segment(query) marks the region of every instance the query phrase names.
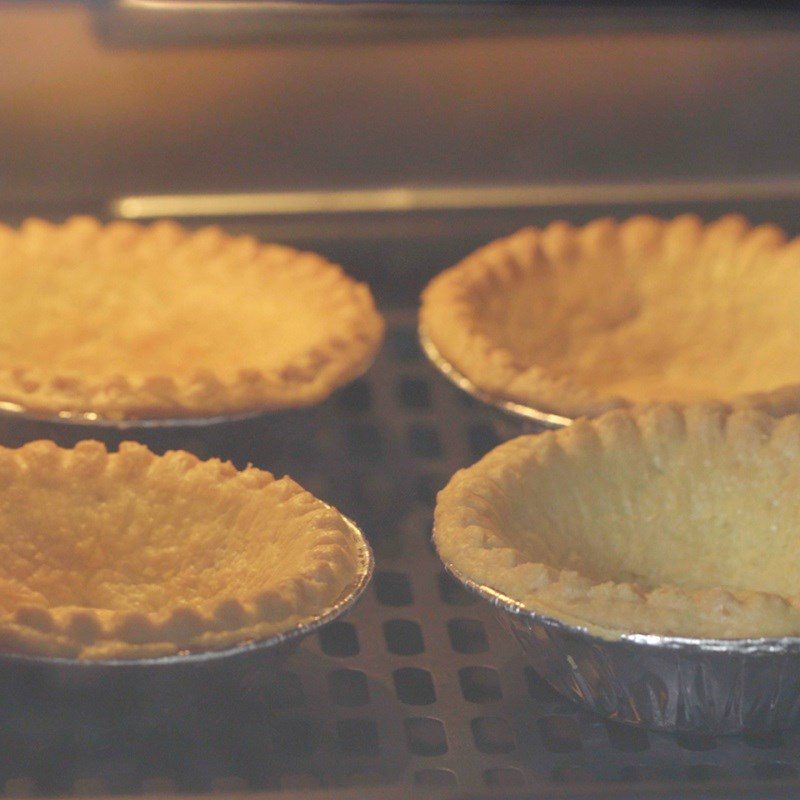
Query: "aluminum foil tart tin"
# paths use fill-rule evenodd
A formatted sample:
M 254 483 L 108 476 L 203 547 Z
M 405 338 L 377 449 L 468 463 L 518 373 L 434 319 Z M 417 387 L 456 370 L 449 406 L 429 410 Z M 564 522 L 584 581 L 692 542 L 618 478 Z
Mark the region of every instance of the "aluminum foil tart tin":
M 294 627 L 265 639 L 244 641 L 234 646 L 219 650 L 187 651 L 164 657 L 133 659 L 74 659 L 54 657 L 42 657 L 0 652 L 0 678 L 15 675 L 27 668 L 39 673 L 48 672 L 62 681 L 68 681 L 72 678 L 81 680 L 121 673 L 143 675 L 147 670 L 162 673 L 184 674 L 186 670 L 193 670 L 211 667 L 227 668 L 235 662 L 250 662 L 257 660 L 259 665 L 271 664 L 278 665 L 300 644 L 301 640 L 337 619 L 352 609 L 364 593 L 371 580 L 374 569 L 374 555 L 362 531 L 350 519 L 345 519 L 357 543 L 359 566 L 355 579 L 335 603 L 318 616 L 306 620 Z
M 613 640 L 602 639 L 584 629 L 530 611 L 519 603 L 489 587 L 475 583 L 445 561 L 446 570 L 465 587 L 493 605 L 501 624 L 516 637 L 536 670 L 560 693 L 608 719 L 661 731 L 716 735 L 782 730 L 796 724 L 800 710 L 800 638 L 716 640 L 625 633 Z
M 624 633 L 612 641 L 592 634 L 585 629 L 535 613 L 490 587 L 473 582 L 445 560 L 445 567 L 455 579 L 493 605 L 502 625 L 515 636 L 539 673 L 559 692 L 602 715 L 620 722 L 644 726 L 655 730 L 700 733 L 712 735 L 784 729 L 796 723 L 800 714 L 800 638 L 716 640 Z M 422 351 L 438 371 L 457 387 L 492 410 L 496 429 L 503 438 L 568 426 L 574 420 L 488 395 L 446 360 L 421 326 L 418 331 Z
M 140 419 L 112 419 L 93 412 L 77 412 L 63 411 L 53 414 L 38 413 L 19 404 L 0 400 L 0 419 L 54 425 L 77 426 L 119 431 L 174 428 L 196 428 L 255 419 L 271 412 L 260 409 L 235 414 L 210 416 Z
M 494 412 L 493 417 L 499 435 L 506 439 L 526 433 L 539 432 L 543 429 L 551 429 L 564 427 L 574 422 L 572 418 L 534 408 L 512 401 L 500 399 L 480 389 L 444 357 L 421 325 L 418 329 L 418 336 L 421 348 L 427 358 L 440 373 L 458 388 Z

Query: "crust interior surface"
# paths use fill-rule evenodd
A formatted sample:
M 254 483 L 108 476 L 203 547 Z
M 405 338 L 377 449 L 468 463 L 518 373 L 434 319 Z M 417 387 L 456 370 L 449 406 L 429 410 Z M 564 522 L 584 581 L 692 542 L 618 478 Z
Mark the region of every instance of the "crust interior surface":
M 179 450 L 158 457 L 141 445 L 123 442 L 118 453 L 108 453 L 101 443 L 86 441 L 67 451 L 42 440 L 15 450 L 0 448 L 0 652 L 84 659 L 142 658 L 221 649 L 286 631 L 333 606 L 359 574 L 359 550 L 345 518 L 287 477 L 279 479 L 256 468 L 237 471 L 230 463 L 202 460 Z
M 382 340 L 384 325 L 368 288 L 348 278 L 339 267 L 314 254 L 260 242 L 249 236 L 230 237 L 214 226 L 191 231 L 166 220 L 147 226 L 126 222 L 100 223 L 89 217 L 76 217 L 58 225 L 30 218 L 19 228 L 0 227 L 0 399 L 38 414 L 95 413 L 110 420 L 210 416 L 304 406 L 323 401 L 332 391 L 360 374 L 370 363 Z
M 732 410 L 717 404 L 700 404 L 682 409 L 668 405 L 609 412 L 593 421 L 581 420 L 562 430 L 512 440 L 499 446 L 478 463 L 456 474 L 439 496 L 435 514 L 434 540 L 441 557 L 466 577 L 506 595 L 532 610 L 611 638 L 628 633 L 719 639 L 800 636 L 800 414 L 777 419 L 754 409 Z
M 800 411 L 800 358 L 795 344 L 800 338 L 800 238 L 790 241 L 773 225 L 752 226 L 734 214 L 707 225 L 691 214 L 668 220 L 641 215 L 622 222 L 602 218 L 579 228 L 560 222 L 543 229 L 528 228 L 485 246 L 433 279 L 422 297 L 421 324 L 441 354 L 478 388 L 494 397 L 573 417 L 594 416 L 606 410 L 638 403 L 723 401 L 781 412 Z

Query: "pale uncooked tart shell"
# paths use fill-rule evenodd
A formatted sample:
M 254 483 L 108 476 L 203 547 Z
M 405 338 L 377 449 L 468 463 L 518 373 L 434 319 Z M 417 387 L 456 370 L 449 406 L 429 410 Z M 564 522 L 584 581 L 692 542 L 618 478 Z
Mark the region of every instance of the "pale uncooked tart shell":
M 800 238 L 788 242 L 782 231 L 771 225 L 752 227 L 742 217 L 730 215 L 708 225 L 692 214 L 665 221 L 642 215 L 620 223 L 605 218 L 577 228 L 559 221 L 543 229 L 527 228 L 480 249 L 435 278 L 423 293 L 420 325 L 440 354 L 479 390 L 491 397 L 570 417 L 593 416 L 611 408 L 649 402 L 697 402 L 718 399 L 736 405 L 757 406 L 776 414 L 800 410 L 800 272 Z
M 37 415 L 93 415 L 109 420 L 213 417 L 305 406 L 319 402 L 366 369 L 381 343 L 384 325 L 368 288 L 348 278 L 339 267 L 314 254 L 260 242 L 248 236 L 228 236 L 215 226 L 192 232 L 170 221 L 144 226 L 128 222 L 100 223 L 89 217 L 75 217 L 58 226 L 33 218 L 18 228 L 0 227 L 0 401 Z
M 561 430 L 515 439 L 501 445 L 473 466 L 456 474 L 437 499 L 434 540 L 442 559 L 463 576 L 503 594 L 531 610 L 611 639 L 627 633 L 718 639 L 800 636 L 800 414 L 777 419 L 754 409 L 731 410 L 719 404 L 701 404 L 682 408 L 665 405 L 609 412 L 594 420 L 580 420 Z
M 90 660 L 155 658 L 180 653 L 218 650 L 284 633 L 330 609 L 360 576 L 359 545 L 346 519 L 287 477 L 279 479 L 254 467 L 240 471 L 218 460 L 201 461 L 187 452 L 175 451 L 158 457 L 139 444 L 123 442 L 118 453 L 109 453 L 99 442 L 83 441 L 70 451 L 43 440 L 15 449 L 0 448 L 0 653 Z

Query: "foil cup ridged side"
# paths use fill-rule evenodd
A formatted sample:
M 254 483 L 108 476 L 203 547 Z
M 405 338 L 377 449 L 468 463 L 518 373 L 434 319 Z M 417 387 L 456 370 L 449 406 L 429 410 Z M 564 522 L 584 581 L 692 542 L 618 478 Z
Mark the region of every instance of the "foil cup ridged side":
M 481 390 L 442 355 L 422 326 L 418 330 L 418 336 L 421 348 L 429 361 L 448 381 L 486 407 L 490 414 L 491 420 L 497 434 L 502 439 L 509 439 L 527 433 L 536 433 L 569 425 L 573 419 L 550 412 L 532 408 L 516 402 L 497 398 Z
M 606 641 L 569 626 L 529 614 L 524 615 L 498 609 L 497 613 L 502 623 L 518 640 L 538 672 L 558 691 L 597 713 L 620 722 L 641 725 L 653 729 L 718 735 L 784 729 L 795 724 L 800 713 L 800 652 L 789 644 L 783 649 L 773 645 L 763 651 L 731 641 L 727 649 L 705 647 L 702 643 L 675 644 L 675 640 L 658 637 L 646 637 L 649 641 L 618 640 Z
M 518 640 L 533 666 L 555 690 L 598 714 L 625 723 L 663 731 L 716 735 L 783 730 L 800 722 L 800 638 L 764 639 L 695 639 L 628 633 L 614 639 L 599 638 L 586 630 L 534 612 L 492 588 L 470 580 L 445 560 L 443 565 L 454 578 L 493 606 L 501 623 Z
M 493 605 L 501 622 L 520 643 L 538 672 L 559 692 L 604 717 L 657 730 L 718 735 L 786 729 L 796 724 L 800 715 L 800 638 L 733 640 L 705 640 L 629 633 L 614 640 L 601 639 L 580 628 L 535 613 L 489 587 L 474 583 L 443 559 L 446 569 L 468 589 Z M 498 437 L 505 439 L 569 425 L 574 420 L 486 395 L 444 358 L 421 326 L 419 342 L 428 360 L 447 380 L 485 406 Z

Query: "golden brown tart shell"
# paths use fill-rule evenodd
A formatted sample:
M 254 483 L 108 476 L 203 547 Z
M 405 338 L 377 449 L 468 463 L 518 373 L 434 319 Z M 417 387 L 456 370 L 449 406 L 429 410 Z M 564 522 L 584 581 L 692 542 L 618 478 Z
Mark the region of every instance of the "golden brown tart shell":
M 315 254 L 259 242 L 249 236 L 229 236 L 215 226 L 191 231 L 169 221 L 145 226 L 123 221 L 103 225 L 89 217 L 75 217 L 58 226 L 33 218 L 18 228 L 0 228 L 0 403 L 43 416 L 92 414 L 109 420 L 213 417 L 312 405 L 367 369 L 380 344 L 385 327 L 368 288 L 347 277 L 341 268 Z
M 565 429 L 505 442 L 475 465 L 456 474 L 437 499 L 434 539 L 441 557 L 461 575 L 504 594 L 531 610 L 610 638 L 627 633 L 722 639 L 799 636 L 800 628 L 800 415 L 777 419 L 752 409 L 733 411 L 715 403 L 681 408 L 666 405 L 610 412 L 593 421 L 579 420 Z
M 752 226 L 734 214 L 707 225 L 691 214 L 666 221 L 643 215 L 620 222 L 602 218 L 579 228 L 559 221 L 543 229 L 528 228 L 486 246 L 435 278 L 423 293 L 420 325 L 442 357 L 486 396 L 569 417 L 594 416 L 612 408 L 652 402 L 697 402 L 716 400 L 783 413 L 800 410 L 800 313 L 800 240 L 787 241 L 784 233 L 773 225 Z
M 0 653 L 81 659 L 135 659 L 223 649 L 286 632 L 330 609 L 359 576 L 359 544 L 349 523 L 340 514 L 291 481 L 251 467 L 242 471 L 218 460 L 202 461 L 180 450 L 157 456 L 139 444 L 123 443 L 118 453 L 109 453 L 99 442 L 82 442 L 69 451 L 42 440 L 15 450 L 0 448 Z

